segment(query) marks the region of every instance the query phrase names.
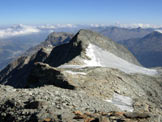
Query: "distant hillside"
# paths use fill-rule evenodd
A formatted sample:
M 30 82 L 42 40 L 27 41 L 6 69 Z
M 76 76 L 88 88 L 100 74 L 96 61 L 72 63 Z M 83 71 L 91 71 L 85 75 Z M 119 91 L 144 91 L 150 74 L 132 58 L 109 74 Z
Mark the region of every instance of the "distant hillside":
M 49 33 L 50 32 L 39 32 L 41 33 L 36 33 L 24 35 L 14 36 L 6 38 L 0 38 L 0 70 L 14 59 L 19 56 L 23 54 L 26 50 L 36 45 L 45 40 L 45 39 Z
M 152 28 L 139 28 L 141 27 L 137 28 L 128 28 L 112 27 L 99 27 L 97 28 L 92 28 L 92 30 L 96 31 L 107 37 L 112 39 L 113 40 L 117 42 L 121 40 L 125 40 L 133 38 L 139 38 L 144 36 L 154 31 L 154 29 Z
M 162 66 L 162 33 L 155 31 L 141 38 L 137 38 L 121 41 L 119 42 L 122 44 L 130 50 L 136 57 L 143 66 L 148 67 L 157 67 Z

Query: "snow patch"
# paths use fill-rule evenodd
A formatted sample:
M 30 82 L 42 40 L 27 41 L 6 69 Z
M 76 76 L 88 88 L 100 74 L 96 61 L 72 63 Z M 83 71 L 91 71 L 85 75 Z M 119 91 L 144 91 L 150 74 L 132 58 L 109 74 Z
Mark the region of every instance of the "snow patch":
M 133 102 L 133 100 L 129 97 L 123 96 L 115 93 L 113 96 L 114 97 L 110 100 L 104 100 L 106 101 L 113 104 L 119 108 L 124 111 L 133 112 L 134 110 L 132 106 Z
M 154 30 L 161 33 L 162 33 L 162 30 Z
M 44 48 L 46 51 L 50 53 L 52 51 L 53 47 L 52 45 L 49 45 L 45 48 Z
M 89 44 L 88 48 L 86 50 L 86 55 L 92 59 L 90 60 L 84 60 L 84 62 L 86 65 L 87 66 L 102 66 L 100 63 L 100 57 L 98 57 L 95 55 L 96 51 L 95 53 L 96 49 L 95 51 L 94 48 L 92 44 Z
M 80 69 L 85 67 L 86 66 L 76 65 L 67 65 L 65 64 L 58 67 L 59 68 L 64 68 L 68 69 L 69 68 L 76 69 Z
M 100 48 L 99 47 L 92 44 L 89 44 L 88 48 L 86 50 L 86 55 L 92 60 L 84 60 L 85 65 L 88 66 L 98 66 L 114 68 L 118 69 L 126 73 L 140 73 L 148 75 L 153 75 L 157 74 L 157 71 L 153 69 L 150 69 L 138 66 L 134 64 L 130 63 L 123 59 L 111 53 Z
M 66 71 L 64 71 L 70 74 L 77 75 L 86 75 L 86 73 L 82 72 L 76 72 L 68 70 Z

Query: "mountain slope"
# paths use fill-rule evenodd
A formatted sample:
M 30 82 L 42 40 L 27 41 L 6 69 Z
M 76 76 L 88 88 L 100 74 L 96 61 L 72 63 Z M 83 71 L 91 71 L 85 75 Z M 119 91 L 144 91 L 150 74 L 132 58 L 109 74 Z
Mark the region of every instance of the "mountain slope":
M 93 58 L 90 53 L 90 58 L 88 54 L 89 52 L 90 51 L 86 52 L 90 45 L 92 44 L 98 48 L 93 49 L 98 52 L 95 53 L 103 56 L 99 59 L 103 64 L 104 62 L 103 67 L 117 68 L 118 69 L 124 71 L 128 73 L 140 73 L 136 70 L 139 70 L 145 74 L 147 74 L 146 71 L 149 74 L 156 74 L 156 71 L 142 68 L 137 61 L 135 58 L 127 49 L 111 40 L 96 33 L 88 30 L 80 30 L 71 40 L 69 43 L 65 43 L 57 46 L 52 49 L 51 47 L 45 48 L 43 48 L 36 53 L 32 55 L 28 56 L 23 56 L 19 58 L 15 61 L 9 65 L 3 70 L 0 73 L 0 81 L 1 83 L 11 85 L 15 87 L 25 87 L 26 85 L 27 78 L 34 65 L 35 62 L 43 62 L 49 64 L 50 66 L 57 67 L 64 65 L 72 65 L 82 67 L 87 65 L 86 61 L 93 59 Z M 115 65 L 112 65 L 113 61 Z M 95 49 L 99 49 L 100 50 L 95 50 Z M 103 52 L 102 54 L 99 52 Z M 109 57 L 106 56 L 109 55 Z M 135 67 L 133 68 L 130 67 Z
M 60 32 L 67 32 L 76 33 L 79 29 L 80 28 L 88 28 L 91 30 L 98 32 L 103 35 L 107 37 L 113 39 L 111 40 L 116 41 L 123 40 L 133 38 L 142 37 L 153 31 L 153 29 L 135 28 L 129 29 L 131 28 L 112 27 L 91 27 L 87 25 L 88 26 L 77 26 L 73 28 L 68 27 L 58 28 L 54 26 L 50 26 L 53 28 L 46 26 L 39 27 L 33 26 L 17 25 L 19 26 L 14 26 L 10 28 L 3 30 L 2 28 L 2 37 L 3 37 L 3 33 L 5 38 L 1 38 L 0 39 L 0 69 L 4 68 L 6 65 L 17 57 L 21 55 L 27 50 L 28 53 L 32 53 L 33 55 L 34 51 L 33 48 L 37 48 L 40 49 L 41 45 L 40 45 L 36 47 L 34 46 L 36 45 L 43 41 L 51 31 Z M 5 31 L 6 30 L 11 30 L 11 32 Z M 30 31 L 31 29 L 31 32 L 27 32 Z M 33 54 L 32 52 L 33 50 Z
M 141 122 L 146 120 L 152 122 L 161 120 L 162 111 L 161 107 L 162 103 L 162 89 L 161 85 L 162 79 L 159 73 L 161 69 L 156 70 L 148 69 L 134 63 L 138 63 L 129 51 L 115 42 L 96 33 L 88 30 L 80 30 L 68 43 L 62 44 L 52 48 L 47 47 L 40 50 L 32 55 L 20 57 L 14 62 L 9 65 L 0 73 L 0 83 L 5 85 L 0 85 L 0 121 L 4 122 L 7 121 L 22 121 L 26 122 L 37 121 L 57 121 L 55 122 L 64 121 L 89 121 L 91 122 L 96 121 L 103 122 L 103 120 L 110 121 L 129 121 L 133 122 L 137 121 Z
M 55 33 L 51 33 L 45 41 L 38 45 L 28 50 L 28 51 L 18 58 L 11 63 L 5 68 L 1 71 L 0 76 L 0 81 L 2 80 L 3 82 L 10 81 L 9 85 L 17 86 L 17 84 L 18 83 L 19 83 L 18 86 L 21 87 L 26 83 L 23 82 L 25 82 L 30 71 L 31 70 L 34 63 L 35 62 L 43 62 L 47 57 L 50 53 L 53 48 L 56 44 L 57 43 L 58 45 L 58 41 L 62 42 L 66 41 L 68 42 L 72 37 L 72 35 L 68 33 L 57 33 L 53 32 Z M 15 84 L 15 80 L 17 80 L 17 83 L 16 83 Z M 12 76 L 14 77 L 9 77 Z M 20 77 L 22 78 L 19 78 Z
M 50 33 L 48 32 L 40 32 L 38 33 L 34 33 L 23 35 L 14 36 L 5 38 L 0 38 L 0 71 L 3 68 L 13 60 L 24 53 L 25 51 L 31 47 L 35 46 L 45 40 L 46 36 Z
M 100 33 L 105 36 L 108 37 L 117 42 L 121 40 L 126 40 L 134 38 L 140 38 L 154 31 L 154 29 L 150 28 L 130 28 L 114 27 L 99 27 L 97 28 L 92 28 L 92 30 L 93 30 Z
M 162 33 L 155 31 L 151 33 L 142 38 L 126 40 L 119 42 L 122 44 L 130 50 L 136 57 L 141 64 L 146 67 L 155 67 L 162 66 Z
M 33 47 L 28 49 L 25 53 L 24 55 L 31 55 L 35 53 L 41 49 L 42 48 L 48 48 L 52 47 L 51 48 L 62 44 L 64 43 L 68 43 L 71 39 L 73 36 L 73 34 L 64 32 L 52 32 L 52 33 L 48 35 L 47 39 L 39 44 Z
M 74 58 L 75 60 L 75 57 L 80 56 L 81 58 L 85 58 L 85 51 L 90 43 L 94 44 L 99 47 L 112 53 L 125 60 L 134 64 L 140 65 L 133 55 L 125 48 L 122 46 L 105 37 L 100 35 L 100 34 L 87 30 L 81 30 L 76 34 L 70 42 L 70 43 L 58 46 L 55 48 L 53 50 L 47 60 L 47 61 L 50 65 L 50 61 L 52 61 L 52 66 L 58 66 L 62 64 L 66 63 L 70 61 Z

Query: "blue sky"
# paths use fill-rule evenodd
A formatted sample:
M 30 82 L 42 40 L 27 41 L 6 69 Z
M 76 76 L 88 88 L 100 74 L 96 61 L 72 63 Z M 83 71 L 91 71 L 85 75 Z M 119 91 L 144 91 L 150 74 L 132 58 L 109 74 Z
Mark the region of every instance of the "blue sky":
M 0 0 L 0 25 L 17 24 L 69 24 L 67 23 L 74 24 L 113 24 L 117 22 L 125 24 L 137 23 L 150 24 L 162 25 L 162 0 Z

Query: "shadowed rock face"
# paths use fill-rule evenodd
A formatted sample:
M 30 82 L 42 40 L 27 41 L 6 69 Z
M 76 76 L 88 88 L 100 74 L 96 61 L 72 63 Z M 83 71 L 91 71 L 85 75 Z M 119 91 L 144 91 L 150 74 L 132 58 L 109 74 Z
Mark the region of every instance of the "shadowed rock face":
M 52 50 L 50 55 L 49 56 L 46 60 L 45 63 L 46 63 L 54 67 L 57 67 L 65 63 L 67 63 L 72 60 L 76 57 L 81 55 L 81 53 L 83 50 L 83 46 L 81 41 L 79 42 L 74 42 L 76 43 L 72 42 L 75 41 L 77 37 L 75 37 L 69 42 L 71 43 L 64 44 L 56 47 Z
M 22 56 L 17 59 L 11 63 L 5 68 L 0 72 L 0 83 L 3 84 L 10 85 L 14 87 L 20 88 L 25 87 L 25 86 L 27 79 L 28 76 L 35 62 L 45 62 L 43 61 L 47 58 L 51 51 L 53 47 L 50 47 L 52 46 L 54 46 L 55 42 L 61 41 L 62 43 L 65 39 L 67 42 L 69 38 L 70 39 L 72 35 L 67 33 L 51 33 L 47 39 L 46 41 L 35 47 L 30 49 Z M 56 39 L 57 40 L 52 40 L 52 39 Z M 49 47 L 48 45 L 52 45 Z
M 68 43 L 71 39 L 73 36 L 73 34 L 62 32 L 53 32 L 50 34 L 49 35 L 45 41 L 34 47 L 33 47 L 26 51 L 27 52 L 23 55 L 29 56 L 27 55 L 32 55 L 38 51 L 42 48 L 50 48 L 49 46 L 55 47 L 56 46 L 60 45 L 64 43 Z
M 23 56 L 19 58 L 12 63 L 8 65 L 5 69 L 1 71 L 0 79 L 0 83 L 3 84 L 10 85 L 14 87 L 20 88 L 25 87 L 26 81 L 28 76 L 31 71 L 32 67 L 34 66 L 34 62 L 43 62 L 49 54 L 48 53 L 50 52 L 48 52 L 44 49 L 43 48 L 40 50 L 35 54 L 31 56 Z
M 40 63 L 35 63 L 31 72 L 28 77 L 27 82 L 26 88 L 27 87 L 31 88 L 36 87 L 38 87 L 46 85 L 52 85 L 63 88 L 68 89 L 74 89 L 74 86 L 70 85 L 70 84 L 67 80 L 65 76 L 58 70 L 54 68 L 49 66 L 48 64 Z

